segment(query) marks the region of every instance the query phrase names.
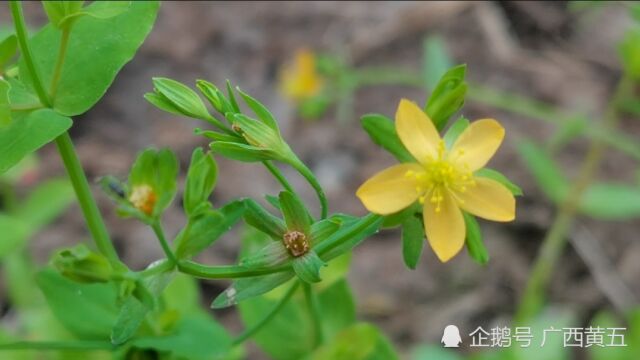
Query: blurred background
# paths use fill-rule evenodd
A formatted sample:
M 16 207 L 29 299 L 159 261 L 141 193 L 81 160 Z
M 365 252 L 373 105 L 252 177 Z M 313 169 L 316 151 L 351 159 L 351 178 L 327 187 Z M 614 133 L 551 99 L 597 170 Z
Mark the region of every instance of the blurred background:
M 376 112 L 392 117 L 401 97 L 423 103 L 426 91 L 412 86 L 384 85 L 362 87 L 352 95 L 346 119 L 339 120 L 334 106 L 317 119 L 303 119 L 292 102 L 277 89 L 281 67 L 292 62 L 299 48 L 335 56 L 354 67 L 385 66 L 418 72 L 422 65 L 424 37 L 439 37 L 455 63 L 466 63 L 469 82 L 482 87 L 476 97 L 481 99 L 483 90 L 497 90 L 529 97 L 571 113 L 585 114 L 597 120 L 603 113 L 621 72 L 616 45 L 633 22 L 624 3 L 586 6 L 564 2 L 401 2 L 231 2 L 164 2 L 153 31 L 133 61 L 126 66 L 101 102 L 90 112 L 76 119 L 71 133 L 90 180 L 109 174 L 124 177 L 137 153 L 148 146 L 169 147 L 179 154 L 184 175 L 193 147 L 207 145 L 206 140 L 193 134 L 193 129 L 206 125 L 159 111 L 143 99 L 143 94 L 152 90 L 151 77 L 165 76 L 193 86 L 198 78 L 220 85 L 227 79 L 267 105 L 278 118 L 286 140 L 317 175 L 329 198 L 331 211 L 362 215 L 366 212 L 353 193 L 367 177 L 395 162 L 390 155 L 373 144 L 360 126 L 359 116 Z M 445 265 L 426 247 L 417 270 L 409 271 L 403 264 L 399 231 L 384 231 L 359 246 L 354 253 L 350 278 L 358 304 L 359 318 L 379 325 L 404 354 L 419 344 L 440 342 L 445 325 L 457 324 L 466 335 L 478 327 L 507 326 L 526 283 L 533 260 L 556 211 L 552 202 L 541 192 L 515 148 L 523 137 L 545 143 L 559 126 L 555 118 L 541 119 L 499 109 L 469 98 L 462 112 L 469 119 L 496 117 L 507 129 L 506 141 L 490 164 L 522 187 L 525 195 L 518 199 L 517 220 L 508 224 L 480 222 L 491 259 L 483 268 L 463 253 Z M 547 295 L 551 306 L 571 311 L 578 325 L 586 326 L 593 315 L 602 310 L 623 311 L 638 304 L 640 293 L 640 243 L 637 237 L 640 220 L 602 221 L 581 217 L 570 240 L 575 243 L 586 237 L 587 250 L 568 246 L 555 272 Z M 118 219 L 109 200 L 93 186 L 122 258 L 137 270 L 164 256 L 151 230 L 133 220 Z M 219 159 L 220 178 L 212 200 L 217 206 L 237 196 L 259 197 L 280 189 L 263 167 Z M 88 236 L 78 207 L 74 207 L 29 245 L 38 262 L 44 264 L 56 247 L 74 244 Z M 609 151 L 599 173 L 606 180 L 638 184 L 637 161 L 624 153 Z M 207 264 L 233 264 L 239 248 L 240 231 L 236 229 L 198 259 Z M 556 157 L 569 176 L 574 176 L 588 145 L 583 136 L 565 144 Z M 53 145 L 40 150 L 40 179 L 63 174 L 64 170 Z M 166 231 L 173 236 L 185 223 L 177 199 L 164 218 Z M 204 306 L 228 285 L 224 282 L 202 282 Z M 25 3 L 28 21 L 32 25 L 44 23 L 45 16 L 38 3 Z M 316 204 L 311 188 L 289 168 L 282 168 L 309 201 Z M 224 310 L 215 315 L 232 330 L 242 329 L 235 310 Z M 628 136 L 640 137 L 640 122 L 631 117 L 622 119 L 619 126 Z M 11 312 L 6 296 L 0 293 L 3 313 Z M 1 25 L 10 25 L 9 13 L 0 14 Z M 582 350 L 576 349 L 576 358 L 586 358 Z

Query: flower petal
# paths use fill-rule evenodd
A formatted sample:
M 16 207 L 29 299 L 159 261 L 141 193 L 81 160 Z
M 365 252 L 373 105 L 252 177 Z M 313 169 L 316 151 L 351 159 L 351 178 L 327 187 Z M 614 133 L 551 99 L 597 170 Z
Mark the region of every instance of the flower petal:
M 431 119 L 414 103 L 406 99 L 402 99 L 398 107 L 396 114 L 396 130 L 400 139 L 409 152 L 422 164 L 429 159 L 437 158 L 438 152 L 438 147 L 441 139 Z
M 423 214 L 424 220 L 425 230 L 428 242 L 437 256 L 442 262 L 446 262 L 455 256 L 461 250 L 465 243 L 466 229 L 462 213 L 452 195 L 447 191 L 445 191 L 440 206 L 440 211 L 436 211 L 436 204 L 429 201 L 425 201 Z
M 503 222 L 512 221 L 515 217 L 515 199 L 512 193 L 504 186 L 498 182 L 489 178 L 475 177 L 476 186 L 469 186 L 464 193 L 457 193 L 458 199 L 461 200 L 460 207 L 471 214 L 490 220 Z
M 419 164 L 400 164 L 388 168 L 375 175 L 368 180 L 357 190 L 356 194 L 368 210 L 376 214 L 387 215 L 397 212 L 407 207 L 417 200 L 419 196 L 416 190 L 417 183 L 415 177 L 406 177 L 408 171 L 420 172 L 424 170 Z
M 454 144 L 450 152 L 450 160 L 459 164 L 468 166 L 470 171 L 475 171 L 485 166 L 498 149 L 502 142 L 505 134 L 504 128 L 494 119 L 481 119 L 470 124 L 459 137 Z

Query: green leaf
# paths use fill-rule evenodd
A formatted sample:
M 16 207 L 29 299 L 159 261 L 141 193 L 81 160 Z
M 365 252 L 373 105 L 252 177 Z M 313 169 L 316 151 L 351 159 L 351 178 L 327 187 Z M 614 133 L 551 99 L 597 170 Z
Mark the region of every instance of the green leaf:
M 245 200 L 246 210 L 244 217 L 245 222 L 251 226 L 267 234 L 277 240 L 281 240 L 286 230 L 286 226 L 283 220 L 271 214 L 258 203 L 251 199 Z
M 626 220 L 640 217 L 640 188 L 637 186 L 631 186 L 623 184 L 607 183 L 596 183 L 587 188 L 581 200 L 580 209 L 583 213 L 595 218 L 605 220 Z
M 263 149 L 248 145 L 229 142 L 217 141 L 210 144 L 210 147 L 213 152 L 234 160 L 245 162 L 258 162 L 276 159 L 276 157 L 273 151 L 267 149 Z
M 108 334 L 113 345 L 119 345 L 124 343 L 133 337 L 149 312 L 150 308 L 139 300 L 135 296 L 131 295 L 125 299 L 124 303 L 120 309 L 111 329 Z M 172 273 L 162 273 L 145 279 L 144 285 L 150 293 L 155 298 L 159 297 L 170 282 L 174 274 Z
M 286 191 L 282 191 L 279 195 L 281 210 L 288 230 L 294 230 L 299 231 L 308 236 L 310 234 L 311 226 L 309 212 L 301 200 L 293 193 Z
M 5 127 L 10 125 L 12 121 L 9 98 L 9 91 L 11 87 L 8 82 L 0 78 L 0 132 Z M 0 62 L 0 74 L 2 69 L 2 65 Z
M 568 182 L 563 174 L 555 162 L 542 148 L 530 141 L 524 140 L 519 143 L 517 148 L 527 167 L 530 171 L 543 192 L 554 202 L 559 202 L 565 197 L 568 190 Z
M 118 313 L 118 309 L 116 305 L 116 290 L 113 284 L 81 284 L 67 279 L 53 270 L 46 269 L 36 275 L 36 280 L 46 299 L 49 306 L 54 314 L 67 330 L 80 339 L 87 340 L 103 340 L 108 338 Z
M 221 236 L 230 230 L 231 227 L 243 216 L 245 209 L 244 202 L 239 200 L 230 203 L 226 205 L 218 211 L 214 211 L 210 210 L 202 213 L 194 218 L 190 218 L 187 227 L 184 228 L 176 238 L 176 256 L 179 258 L 187 258 L 197 254 L 211 245 Z
M 623 40 L 619 46 L 619 52 L 622 62 L 624 71 L 633 79 L 640 79 L 640 29 L 634 28 L 636 29 L 631 29 L 626 32 Z
M 0 213 L 0 234 L 2 234 L 2 240 L 0 240 L 0 257 L 6 256 L 23 246 L 32 232 L 31 228 L 29 223 L 23 221 L 19 218 Z
M 67 18 L 79 13 L 85 1 L 42 1 L 43 8 L 48 17 L 50 22 L 55 26 L 59 28 L 64 27 L 64 23 Z
M 90 16 L 97 19 L 109 19 L 115 16 L 117 16 L 127 11 L 131 5 L 131 1 L 102 1 L 108 5 L 99 8 L 91 7 L 87 8 L 68 15 L 63 18 L 58 27 L 63 28 L 71 26 L 71 24 L 81 17 L 86 16 Z M 68 2 L 74 2 L 73 0 Z
M 291 157 L 291 150 L 285 142 L 277 129 L 275 130 L 263 122 L 250 118 L 242 114 L 235 114 L 233 117 L 233 124 L 240 129 L 242 135 L 250 145 L 258 148 L 270 150 L 274 154 L 274 158 L 285 161 Z
M 229 98 L 229 102 L 234 113 L 239 113 L 241 112 L 238 104 L 235 97 L 231 84 L 229 80 L 226 81 L 226 85 L 227 93 Z
M 409 217 L 413 215 L 422 211 L 422 209 L 418 201 L 412 205 L 396 213 L 388 215 L 384 217 L 384 221 L 382 227 L 386 229 L 390 228 L 394 228 L 399 226 Z
M 405 220 L 402 226 L 402 242 L 403 258 L 406 265 L 409 269 L 415 269 L 417 265 L 421 255 L 425 241 L 425 236 L 422 223 L 416 216 L 411 216 Z
M 152 28 L 159 6 L 158 1 L 134 1 L 126 12 L 108 19 L 101 19 L 85 16 L 75 21 L 69 40 L 66 56 L 55 98 L 54 108 L 63 115 L 70 116 L 82 114 L 92 107 L 105 93 L 122 67 L 130 61 Z M 44 84 L 50 84 L 52 80 L 62 33 L 52 25 L 47 25 L 29 40 L 36 64 Z M 82 10 L 94 13 L 113 8 L 113 3 L 97 1 Z M 20 71 L 25 83 L 31 86 L 32 81 L 29 77 L 24 60 L 20 60 Z M 89 43 L 92 51 L 86 51 Z
M 453 145 L 457 139 L 462 133 L 470 124 L 470 121 L 463 116 L 462 116 L 452 124 L 445 134 L 443 139 L 445 143 L 447 149 L 452 149 Z
M 156 91 L 160 94 L 167 100 L 183 115 L 199 119 L 206 119 L 210 117 L 210 115 L 206 107 L 197 93 L 187 86 L 177 81 L 170 79 L 157 77 L 152 79 Z
M 277 273 L 263 276 L 246 278 L 242 278 L 234 281 L 233 284 L 217 297 L 211 304 L 211 308 L 216 309 L 224 308 L 235 305 L 243 301 L 266 293 L 289 281 L 294 275 L 294 271 L 284 271 Z
M 16 215 L 22 220 L 28 223 L 33 232 L 40 229 L 51 222 L 60 215 L 72 204 L 75 199 L 75 194 L 71 185 L 67 179 L 54 179 L 39 185 L 19 207 L 16 211 Z
M 329 360 L 338 359 L 361 360 L 390 360 L 399 359 L 399 357 L 389 342 L 380 331 L 375 326 L 363 323 L 359 323 L 352 326 L 339 333 L 332 341 L 321 347 L 312 354 L 310 360 Z
M 244 257 L 240 260 L 239 264 L 248 268 L 261 268 L 279 265 L 287 262 L 291 256 L 289 252 L 284 245 L 282 241 L 278 241 L 276 242 L 270 242 L 264 247 L 256 252 Z
M 202 312 L 184 317 L 178 323 L 174 331 L 167 335 L 152 337 L 143 337 L 137 338 L 132 341 L 132 345 L 138 348 L 145 349 L 153 349 L 161 353 L 167 353 L 171 354 L 177 358 L 193 360 L 208 360 L 213 358 L 217 359 L 226 354 L 231 350 L 232 340 L 230 336 L 222 325 L 210 318 L 208 314 Z
M 481 265 L 486 265 L 489 260 L 489 255 L 487 250 L 484 245 L 480 227 L 475 217 L 463 211 L 463 213 L 466 229 L 466 246 L 471 258 Z
M 333 234 L 338 231 L 342 223 L 339 219 L 333 218 L 329 218 L 314 223 L 311 226 L 310 234 L 312 247 L 320 243 Z
M 25 156 L 35 151 L 47 143 L 52 141 L 71 127 L 72 123 L 70 118 L 62 116 L 51 110 L 47 109 L 42 109 L 32 112 L 24 118 L 12 122 L 10 125 L 0 129 L 0 174 L 2 174 L 21 160 Z
M 361 119 L 363 128 L 369 135 L 373 142 L 388 151 L 401 162 L 416 162 L 413 157 L 403 145 L 398 136 L 393 122 L 385 116 L 376 114 L 363 115 Z
M 522 190 L 519 186 L 514 183 L 501 173 L 495 170 L 488 168 L 482 168 L 474 173 L 475 176 L 488 178 L 496 181 L 505 186 L 513 195 L 518 196 L 522 196 L 523 194 Z
M 238 88 L 236 88 L 237 90 L 251 110 L 255 113 L 256 116 L 275 131 L 279 131 L 277 121 L 268 109 L 261 103 L 249 95 L 245 93 Z
M 143 96 L 147 101 L 161 110 L 172 114 L 181 116 L 183 115 L 179 109 L 170 101 L 163 95 L 158 93 L 147 93 Z
M 309 251 L 308 253 L 293 260 L 292 265 L 294 271 L 299 278 L 304 281 L 308 283 L 315 283 L 321 281 L 320 275 L 320 271 L 323 266 L 326 266 L 326 263 L 319 258 L 317 254 L 313 251 Z
M 187 175 L 183 203 L 185 211 L 188 216 L 194 215 L 194 211 L 203 203 L 208 203 L 209 197 L 213 191 L 216 183 L 218 171 L 217 165 L 213 157 L 209 153 L 205 154 L 201 148 L 196 148 L 192 154 L 191 163 Z
M 18 49 L 17 38 L 15 35 L 12 34 L 0 41 L 0 74 L 3 73 L 6 66 L 16 54 Z
M 289 360 L 303 359 L 314 349 L 313 323 L 308 310 L 308 305 L 299 291 L 283 306 L 278 315 L 272 319 L 261 329 L 252 338 L 269 357 L 274 359 Z M 325 334 L 328 338 L 332 338 L 342 330 L 353 323 L 356 317 L 355 306 L 352 294 L 346 281 L 342 280 L 324 289 L 318 289 L 320 285 L 314 286 L 322 314 L 321 323 Z M 277 303 L 289 288 L 288 286 L 283 286 L 262 296 L 248 300 L 239 304 L 240 314 L 244 323 L 247 328 L 255 326 Z
M 350 222 L 342 226 L 340 230 L 336 232 L 325 240 L 319 245 L 314 248 L 314 249 L 324 261 L 328 261 L 348 252 L 369 236 L 377 232 L 384 218 L 377 215 L 370 214 L 366 216 Z M 345 238 L 349 240 L 344 241 Z
M 422 70 L 426 87 L 430 91 L 434 89 L 437 84 L 439 79 L 445 74 L 448 69 L 452 67 L 452 61 L 447 53 L 443 39 L 439 36 L 429 36 L 424 39 L 423 44 L 423 59 Z
M 232 111 L 231 106 L 228 102 L 224 96 L 217 87 L 213 84 L 207 81 L 203 80 L 196 80 L 196 86 L 205 97 L 210 103 L 219 113 L 224 114 Z
M 450 117 L 461 108 L 464 103 L 467 87 L 465 80 L 466 69 L 466 65 L 458 65 L 448 70 L 441 78 L 431 94 L 425 106 L 425 111 L 429 116 L 438 130 L 442 130 L 446 125 Z

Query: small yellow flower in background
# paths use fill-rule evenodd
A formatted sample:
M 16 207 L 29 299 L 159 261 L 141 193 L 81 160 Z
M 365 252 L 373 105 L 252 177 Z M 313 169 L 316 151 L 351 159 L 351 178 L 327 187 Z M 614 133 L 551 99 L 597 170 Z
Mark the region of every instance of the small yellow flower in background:
M 148 185 L 138 185 L 133 188 L 130 197 L 129 195 L 129 200 L 134 207 L 147 215 L 151 216 L 153 212 L 157 199 L 157 197 L 152 187 Z
M 316 70 L 316 57 L 314 53 L 307 49 L 299 49 L 296 54 L 293 63 L 283 69 L 280 78 L 280 86 L 281 90 L 285 96 L 295 101 L 299 101 L 316 95 L 321 89 L 323 84 L 323 80 Z
M 395 165 L 380 172 L 365 182 L 358 190 L 356 194 L 368 210 L 376 214 L 387 215 L 403 210 L 418 200 L 423 206 L 423 215 L 425 231 L 431 247 L 442 262 L 448 261 L 461 250 L 465 243 L 466 229 L 462 210 L 485 219 L 504 222 L 513 220 L 515 216 L 515 198 L 507 188 L 498 182 L 488 178 L 474 176 L 474 172 L 484 167 L 499 147 L 504 137 L 505 129 L 494 119 L 484 119 L 473 122 L 460 135 L 450 149 L 446 148 L 445 144 L 429 117 L 413 102 L 402 98 L 396 113 L 396 130 L 401 141 L 418 162 Z

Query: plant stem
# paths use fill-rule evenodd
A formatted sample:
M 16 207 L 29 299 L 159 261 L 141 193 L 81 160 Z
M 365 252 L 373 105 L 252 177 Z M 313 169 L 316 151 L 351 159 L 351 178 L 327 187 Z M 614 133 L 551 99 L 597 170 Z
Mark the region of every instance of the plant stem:
M 172 250 L 167 241 L 161 224 L 159 220 L 155 220 L 151 226 L 159 241 L 162 248 L 170 263 L 176 264 L 177 262 L 175 255 Z
M 53 76 L 51 81 L 49 93 L 50 93 L 51 99 L 55 100 L 60 78 L 62 73 L 63 65 L 66 57 L 66 53 L 68 46 L 68 42 L 70 34 L 70 26 L 67 26 L 62 29 L 61 43 L 59 49 L 58 56 L 55 67 Z
M 296 159 L 296 161 L 290 164 L 308 181 L 308 182 L 315 191 L 319 199 L 320 204 L 321 208 L 321 219 L 327 218 L 328 214 L 328 202 L 326 196 L 322 187 L 319 183 L 317 179 L 310 169 L 300 160 Z
M 286 190 L 292 193 L 295 193 L 295 190 L 282 173 L 271 161 L 263 161 L 263 164 L 284 188 Z
M 9 343 L 0 345 L 0 351 L 7 350 L 34 350 L 45 351 L 68 350 L 107 350 L 111 351 L 116 348 L 109 342 L 103 341 L 85 341 L 63 342 L 37 342 L 21 341 L 19 342 Z
M 303 283 L 303 289 L 305 296 L 306 301 L 309 308 L 309 312 L 311 316 L 314 329 L 314 349 L 321 345 L 324 341 L 324 335 L 322 326 L 320 306 L 317 298 L 310 283 Z
M 89 230 L 100 252 L 108 258 L 112 264 L 119 268 L 123 266 L 119 259 L 111 240 L 97 205 L 91 193 L 88 181 L 78 158 L 69 134 L 65 132 L 55 140 L 60 155 L 72 184 Z
M 32 79 L 33 86 L 42 104 L 47 107 L 51 107 L 52 103 L 43 86 L 38 72 L 37 71 L 31 51 L 28 45 L 28 37 L 21 5 L 19 1 L 13 0 L 10 3 L 11 12 L 21 52 Z
M 539 254 L 535 262 L 520 304 L 514 317 L 514 323 L 520 325 L 524 324 L 537 314 L 543 305 L 545 290 L 555 267 L 567 243 L 567 233 L 571 230 L 582 196 L 596 174 L 606 148 L 605 144 L 599 137 L 592 141 L 581 167 L 579 174 L 571 191 L 560 206 L 559 211 L 552 225 L 543 241 Z M 604 119 L 604 125 L 610 128 L 614 127 L 618 119 L 617 111 L 619 103 L 631 89 L 631 81 L 626 77 L 620 80 L 615 93 L 609 103 Z
M 333 236 L 332 236 L 318 244 L 314 249 L 321 258 L 326 254 L 337 247 L 341 245 L 346 241 L 352 238 L 366 229 L 373 225 L 377 222 L 381 221 L 382 216 L 375 214 L 369 214 L 359 220 L 360 224 L 347 232 L 340 232 L 335 234 L 341 234 L 339 238 L 333 239 Z
M 250 268 L 238 265 L 207 266 L 191 261 L 183 261 L 178 261 L 178 270 L 186 274 L 192 275 L 199 278 L 208 279 L 229 279 L 251 277 L 276 273 L 290 270 L 291 266 L 287 264 L 270 267 L 260 268 Z
M 171 261 L 167 259 L 164 259 L 159 261 L 152 264 L 153 265 L 145 269 L 136 273 L 139 276 L 144 278 L 159 274 L 165 272 L 172 270 L 176 267 L 176 263 Z
M 252 327 L 246 330 L 233 341 L 233 345 L 238 345 L 242 343 L 250 338 L 254 335 L 272 320 L 282 309 L 287 303 L 294 294 L 300 284 L 297 280 L 289 289 L 285 294 L 271 310 L 260 320 Z

